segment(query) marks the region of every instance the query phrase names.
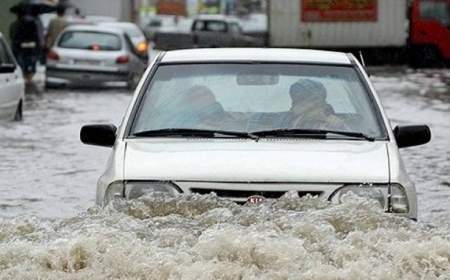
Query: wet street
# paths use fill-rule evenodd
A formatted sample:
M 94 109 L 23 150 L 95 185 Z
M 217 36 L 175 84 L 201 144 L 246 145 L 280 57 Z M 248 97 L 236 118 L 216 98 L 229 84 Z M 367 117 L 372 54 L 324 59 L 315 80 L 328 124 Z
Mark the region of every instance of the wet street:
M 97 179 L 103 171 L 110 149 L 83 145 L 79 140 L 79 128 L 86 123 L 119 123 L 132 96 L 127 90 L 118 88 L 97 90 L 54 90 L 28 97 L 24 113 L 24 122 L 0 123 L 0 279 L 89 279 L 128 278 L 133 279 L 300 279 L 358 279 L 450 279 L 450 71 L 438 70 L 415 71 L 400 68 L 396 69 L 372 69 L 372 79 L 393 124 L 429 124 L 434 138 L 428 145 L 402 150 L 403 159 L 418 191 L 419 223 L 404 220 L 382 214 L 367 201 L 358 201 L 330 207 L 317 200 L 283 198 L 278 202 L 247 208 L 213 197 L 188 196 L 176 201 L 172 198 L 151 197 L 135 202 L 127 202 L 105 210 L 93 209 Z

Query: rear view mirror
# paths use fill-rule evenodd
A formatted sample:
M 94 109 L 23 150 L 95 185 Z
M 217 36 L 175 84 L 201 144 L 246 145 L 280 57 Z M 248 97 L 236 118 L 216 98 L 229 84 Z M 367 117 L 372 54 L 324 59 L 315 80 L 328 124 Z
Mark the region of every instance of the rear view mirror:
M 395 137 L 398 147 L 401 148 L 422 145 L 428 143 L 431 139 L 431 132 L 429 127 L 425 125 L 416 125 L 414 126 L 399 126 L 395 127 L 394 132 Z
M 116 134 L 117 127 L 111 124 L 96 124 L 94 125 L 86 125 L 81 128 L 80 133 L 80 139 L 82 143 L 90 145 L 96 145 L 100 146 L 111 147 L 115 144 Z
M 0 73 L 13 73 L 15 71 L 16 67 L 14 64 L 0 64 Z

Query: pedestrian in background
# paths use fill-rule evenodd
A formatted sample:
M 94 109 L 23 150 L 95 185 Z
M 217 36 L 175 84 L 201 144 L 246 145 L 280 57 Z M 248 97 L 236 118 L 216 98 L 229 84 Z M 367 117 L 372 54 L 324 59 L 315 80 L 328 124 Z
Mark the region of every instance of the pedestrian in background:
M 39 42 L 37 51 L 38 53 L 38 61 L 43 65 L 44 65 L 46 60 L 45 41 L 45 29 L 40 17 L 39 13 L 35 10 L 32 15 L 36 23 L 38 30 Z
M 32 86 L 32 79 L 36 71 L 36 64 L 39 58 L 39 51 L 43 46 L 39 45 L 42 43 L 41 36 L 39 33 L 39 28 L 35 19 L 32 14 L 31 9 L 22 8 L 17 13 L 17 19 L 10 25 L 10 36 L 12 44 L 12 49 L 18 63 L 22 69 L 25 78 L 26 84 L 28 87 Z
M 57 8 L 57 17 L 54 18 L 50 21 L 47 34 L 46 43 L 46 47 L 48 51 L 51 47 L 52 47 L 56 40 L 56 39 L 61 32 L 68 26 L 68 22 L 65 17 L 65 13 L 66 7 L 63 5 L 59 5 Z

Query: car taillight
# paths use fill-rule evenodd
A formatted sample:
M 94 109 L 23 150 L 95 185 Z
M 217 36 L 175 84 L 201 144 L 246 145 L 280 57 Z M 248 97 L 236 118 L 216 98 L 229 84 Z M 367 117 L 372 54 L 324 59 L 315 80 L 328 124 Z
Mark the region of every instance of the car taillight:
M 54 50 L 50 50 L 47 55 L 47 58 L 51 60 L 59 60 L 59 56 Z
M 124 64 L 128 63 L 130 59 L 128 55 L 121 55 L 123 56 L 119 56 L 116 60 L 116 63 L 119 64 Z

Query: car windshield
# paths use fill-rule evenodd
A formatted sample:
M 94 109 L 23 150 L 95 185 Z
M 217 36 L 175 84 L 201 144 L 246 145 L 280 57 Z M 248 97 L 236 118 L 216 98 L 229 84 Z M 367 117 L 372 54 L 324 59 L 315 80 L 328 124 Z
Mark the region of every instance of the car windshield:
M 60 38 L 58 46 L 62 48 L 81 49 L 89 49 L 109 51 L 116 51 L 121 49 L 122 47 L 120 38 L 116 34 L 108 33 L 85 31 L 67 31 Z
M 143 98 L 131 130 L 131 135 L 148 131 L 166 129 L 195 129 L 243 132 L 247 133 L 274 130 L 307 129 L 357 132 L 375 138 L 385 138 L 386 133 L 382 128 L 378 111 L 374 105 L 355 68 L 347 66 L 304 65 L 300 64 L 185 64 L 181 65 L 163 65 L 159 66 Z
M 421 16 L 426 19 L 433 19 L 439 21 L 444 25 L 450 27 L 450 2 L 442 1 L 443 0 L 439 1 L 433 0 L 435 1 L 431 1 L 427 0 L 429 1 L 423 1 L 420 6 Z

